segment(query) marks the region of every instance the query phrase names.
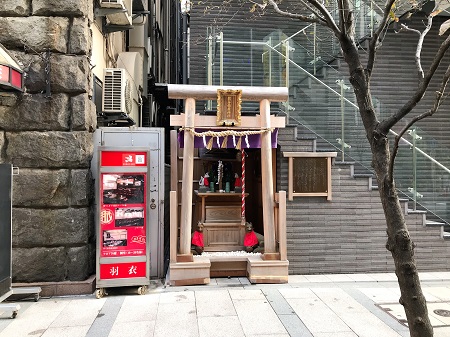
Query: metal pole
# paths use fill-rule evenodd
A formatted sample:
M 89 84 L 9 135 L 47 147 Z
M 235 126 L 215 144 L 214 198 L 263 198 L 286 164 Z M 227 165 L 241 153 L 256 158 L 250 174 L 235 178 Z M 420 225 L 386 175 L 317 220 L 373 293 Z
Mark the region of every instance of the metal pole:
M 370 18 L 371 22 L 370 27 L 371 37 L 373 37 L 373 31 L 374 23 L 373 12 L 374 14 L 373 7 L 373 3 L 374 2 L 370 1 L 370 12 L 371 10 Z
M 316 23 L 314 23 L 313 26 L 313 74 L 316 75 Z
M 411 131 L 412 141 L 412 148 L 413 154 L 412 152 L 413 170 L 413 209 L 416 210 L 417 204 L 417 182 L 416 184 L 417 175 L 416 177 L 417 171 L 417 162 L 416 141 L 417 137 L 416 134 L 416 130 L 415 128 Z
M 289 66 L 290 62 L 289 47 L 289 41 L 284 41 L 285 53 L 285 85 L 288 89 L 288 93 L 289 91 Z M 287 119 L 288 124 L 289 122 L 289 94 L 288 97 L 286 101 L 285 111 Z
M 253 86 L 253 50 L 251 45 L 249 45 L 250 49 L 250 67 L 251 71 L 250 76 L 251 76 L 250 80 L 250 85 Z M 253 31 L 251 28 L 250 32 L 250 36 L 251 42 L 253 39 Z
M 272 86 L 272 52 L 270 48 L 269 49 L 269 86 Z M 268 40 L 269 46 L 271 46 L 272 42 L 272 37 L 269 37 L 269 42 Z
M 208 58 L 207 73 L 208 79 L 207 79 L 209 87 L 210 86 L 212 85 L 212 35 L 210 34 L 208 38 Z M 213 101 L 209 100 L 207 102 L 207 110 L 211 110 L 212 108 L 212 102 Z
M 280 41 L 281 42 L 273 46 L 273 48 L 279 47 L 278 46 L 286 41 L 290 40 L 291 39 L 301 33 L 302 33 L 309 28 L 312 24 L 309 24 L 309 25 L 303 28 L 292 35 L 284 40 Z
M 220 32 L 219 39 L 220 37 L 220 84 L 222 87 L 223 83 L 223 32 Z
M 340 97 L 341 103 L 341 156 L 342 162 L 344 162 L 345 156 L 345 129 L 344 131 L 345 123 L 345 109 L 344 90 L 344 84 L 342 80 L 341 87 L 341 99 Z

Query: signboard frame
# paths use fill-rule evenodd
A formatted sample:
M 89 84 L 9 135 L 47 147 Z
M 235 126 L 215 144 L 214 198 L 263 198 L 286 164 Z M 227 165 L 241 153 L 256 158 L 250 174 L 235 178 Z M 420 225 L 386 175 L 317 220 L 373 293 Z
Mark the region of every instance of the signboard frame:
M 337 152 L 284 152 L 283 156 L 288 158 L 288 173 L 289 177 L 288 188 L 288 200 L 293 200 L 293 196 L 323 196 L 327 198 L 327 200 L 332 200 L 331 175 L 331 170 L 332 158 L 337 157 Z M 299 185 L 298 187 L 294 181 L 294 177 L 302 174 L 302 172 L 294 172 L 294 167 L 301 167 L 301 165 L 294 165 L 294 160 L 301 160 L 307 158 L 324 158 L 326 162 L 326 172 L 321 171 L 318 173 L 321 175 L 320 179 L 321 191 L 313 187 L 309 192 L 304 190 L 300 193 L 294 191 L 295 187 L 300 190 Z M 314 185 L 314 178 L 314 169 L 312 168 L 309 172 L 305 173 L 309 176 L 307 179 L 310 186 L 302 186 L 309 188 Z M 309 164 L 314 164 L 315 160 L 309 162 Z M 299 181 L 303 181 L 301 178 Z M 326 179 L 326 182 L 322 181 Z
M 96 179 L 96 233 L 97 237 L 96 250 L 96 280 L 97 288 L 132 286 L 148 286 L 150 282 L 150 211 L 148 196 L 150 173 L 150 149 L 146 147 L 117 147 L 99 146 L 97 155 L 98 169 Z M 116 220 L 125 220 L 120 224 L 116 227 Z M 143 156 L 145 163 L 141 162 L 138 156 Z M 116 181 L 116 187 L 112 186 L 114 177 Z M 121 241 L 120 236 L 125 234 L 125 239 Z M 105 254 L 108 252 L 114 252 L 119 254 Z

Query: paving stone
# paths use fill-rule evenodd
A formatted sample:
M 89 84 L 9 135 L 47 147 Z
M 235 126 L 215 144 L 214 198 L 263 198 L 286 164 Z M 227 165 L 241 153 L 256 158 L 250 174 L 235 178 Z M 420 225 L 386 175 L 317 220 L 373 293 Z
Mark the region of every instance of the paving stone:
M 351 332 L 351 329 L 324 303 L 318 297 L 314 298 L 299 299 L 297 298 L 287 299 L 287 301 L 301 319 L 310 332 L 314 335 L 317 333 L 326 332 L 330 333 L 345 332 Z M 325 317 L 326 319 L 326 325 L 325 322 Z
M 65 300 L 51 301 L 40 300 L 42 301 L 37 302 L 27 310 L 21 310 L 16 318 L 2 331 L 1 332 L 1 337 L 31 336 L 43 333 L 52 323 L 66 307 L 70 303 L 70 299 Z
M 448 287 L 422 287 L 423 292 L 425 293 L 433 296 L 441 301 L 450 301 L 450 288 Z
M 146 294 L 148 295 L 134 296 L 127 296 L 124 300 L 119 312 L 117 316 L 116 322 L 126 323 L 128 322 L 151 321 L 156 321 L 158 305 L 160 298 L 160 294 Z
M 121 297 L 114 297 L 104 298 L 104 303 L 101 309 L 87 333 L 85 337 L 102 337 L 106 335 L 110 331 L 114 324 L 117 318 L 119 312 L 124 301 L 125 297 L 119 296 Z
M 236 300 L 266 300 L 265 296 L 264 295 L 261 290 L 257 289 L 253 290 L 230 289 L 229 292 L 231 297 L 233 301 Z
M 198 337 L 199 335 L 198 327 L 195 302 L 183 300 L 183 301 L 168 303 L 160 303 L 158 307 L 157 319 L 153 335 L 155 337 L 179 336 L 190 337 Z M 162 295 L 160 300 L 164 299 Z M 191 292 L 192 296 L 195 293 Z M 167 294 L 160 294 L 165 295 Z
M 99 313 L 104 304 L 106 300 L 105 298 L 93 300 L 95 298 L 85 298 L 81 299 L 75 299 L 71 300 L 52 323 L 49 327 L 67 327 L 85 325 L 91 325 Z
M 54 328 L 49 328 L 40 336 L 43 337 L 85 337 L 90 327 L 90 325 L 85 325 L 83 326 L 62 327 Z
M 125 336 L 130 337 L 145 337 L 152 336 L 154 332 L 156 321 L 136 321 L 131 324 L 126 322 L 116 322 L 113 326 L 108 336 L 109 337 L 121 337 Z
M 198 317 L 222 316 L 235 316 L 237 315 L 232 302 L 229 292 L 226 290 L 209 290 L 205 291 L 199 291 L 195 293 L 197 312 Z
M 288 335 L 286 330 L 281 322 L 266 300 L 254 299 L 240 299 L 238 300 L 233 300 L 234 305 L 244 332 L 246 336 L 257 336 L 279 334 L 284 334 Z
M 221 317 L 199 317 L 198 321 L 199 331 L 199 335 L 202 337 L 227 337 L 231 336 L 236 337 L 245 337 L 245 335 L 242 328 L 238 316 L 223 316 Z

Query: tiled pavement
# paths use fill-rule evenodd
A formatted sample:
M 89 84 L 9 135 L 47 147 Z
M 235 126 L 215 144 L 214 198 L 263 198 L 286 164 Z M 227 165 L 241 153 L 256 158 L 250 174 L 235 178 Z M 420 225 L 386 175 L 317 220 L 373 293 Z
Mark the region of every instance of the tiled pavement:
M 130 294 L 131 288 L 111 290 L 106 297 L 97 300 L 94 295 L 85 296 L 42 298 L 37 302 L 20 301 L 21 308 L 16 319 L 0 319 L 0 337 L 66 337 L 81 337 L 186 336 L 212 337 L 265 336 L 283 337 L 288 336 L 341 337 L 369 336 L 379 337 L 409 336 L 402 307 L 398 304 L 399 292 L 394 274 L 341 274 L 337 275 L 300 275 L 290 276 L 288 285 L 251 285 L 246 278 L 229 278 L 212 279 L 210 286 L 168 287 L 155 283 L 145 295 Z M 450 337 L 450 282 L 450 272 L 424 273 L 420 275 L 436 337 Z

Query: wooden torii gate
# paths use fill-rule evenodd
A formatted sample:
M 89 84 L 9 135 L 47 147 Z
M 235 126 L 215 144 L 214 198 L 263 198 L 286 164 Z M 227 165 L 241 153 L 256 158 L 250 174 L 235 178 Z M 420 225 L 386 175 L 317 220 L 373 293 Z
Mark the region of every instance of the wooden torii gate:
M 185 99 L 185 114 L 171 115 L 170 126 L 181 126 L 186 130 L 192 130 L 196 128 L 213 129 L 218 127 L 216 116 L 199 115 L 195 113 L 196 100 L 217 100 L 218 90 L 239 91 L 242 101 L 260 101 L 260 114 L 255 116 L 240 116 L 239 125 L 228 126 L 230 129 L 237 130 L 255 129 L 266 130 L 285 127 L 285 117 L 278 117 L 270 114 L 270 101 L 279 102 L 286 101 L 288 97 L 288 89 L 284 87 L 254 87 L 186 85 L 168 84 L 168 99 Z M 184 132 L 183 163 L 181 197 L 181 209 L 179 223 L 179 249 L 177 249 L 178 231 L 177 206 L 177 197 L 175 191 L 171 191 L 171 240 L 170 269 L 170 283 L 178 285 L 189 284 L 209 283 L 209 271 L 210 261 L 206 259 L 194 259 L 191 252 L 192 213 L 194 157 L 194 132 Z M 286 255 L 285 231 L 285 192 L 281 191 L 278 196 L 278 207 L 283 209 L 278 209 L 279 251 L 277 251 L 275 229 L 275 199 L 273 185 L 271 132 L 261 132 L 261 163 L 262 195 L 264 242 L 264 254 L 258 259 L 273 265 L 267 278 L 259 271 L 253 281 L 262 283 L 287 282 L 287 269 L 288 263 Z M 249 261 L 249 265 L 257 265 L 259 261 Z

